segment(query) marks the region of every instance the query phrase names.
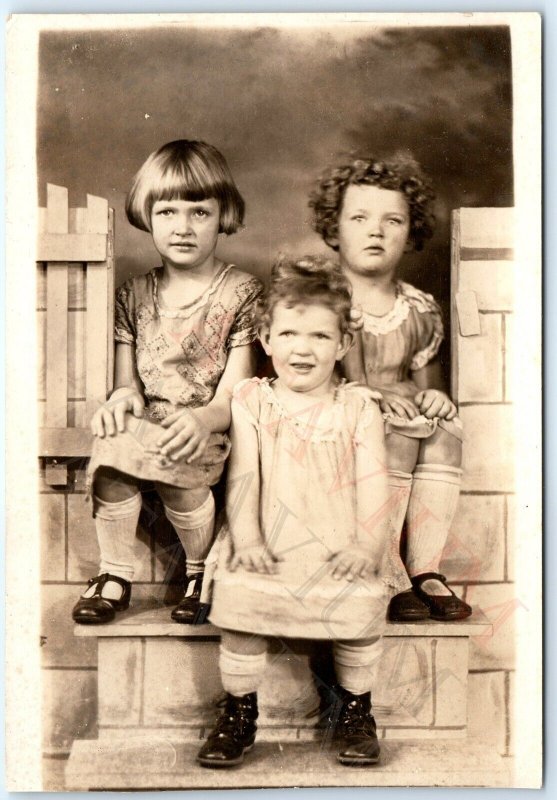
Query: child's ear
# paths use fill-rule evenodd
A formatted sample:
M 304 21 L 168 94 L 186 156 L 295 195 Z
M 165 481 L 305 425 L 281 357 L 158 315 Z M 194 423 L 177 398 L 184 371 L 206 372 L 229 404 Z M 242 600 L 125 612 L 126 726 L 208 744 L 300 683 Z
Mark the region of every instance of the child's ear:
M 346 331 L 348 332 L 344 333 L 338 348 L 336 359 L 338 361 L 342 360 L 346 354 L 352 346 L 354 339 L 353 333 L 350 331 Z
M 268 326 L 263 326 L 259 331 L 259 338 L 263 348 L 265 352 L 268 356 L 272 356 L 272 349 L 269 344 L 270 334 L 270 330 Z

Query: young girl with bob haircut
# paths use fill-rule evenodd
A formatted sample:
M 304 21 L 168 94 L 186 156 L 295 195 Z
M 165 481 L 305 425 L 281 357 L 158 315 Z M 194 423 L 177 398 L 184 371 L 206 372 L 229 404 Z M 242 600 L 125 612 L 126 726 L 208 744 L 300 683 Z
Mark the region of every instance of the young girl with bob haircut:
M 134 568 L 134 545 L 141 506 L 140 481 L 153 481 L 186 554 L 186 586 L 183 601 L 172 611 L 172 619 L 182 623 L 197 622 L 205 558 L 213 540 L 214 500 L 210 487 L 218 481 L 229 451 L 230 404 L 233 385 L 253 374 L 252 343 L 257 336 L 253 308 L 262 288 L 255 278 L 218 258 L 215 253 L 220 233 L 233 234 L 243 223 L 244 203 L 221 152 L 204 142 L 177 139 L 151 154 L 138 172 L 127 199 L 126 212 L 131 224 L 151 234 L 162 265 L 129 280 L 117 290 L 115 316 L 115 389 L 93 417 L 90 426 L 95 437 L 89 471 L 100 556 L 100 569 L 73 609 L 73 620 L 83 624 L 106 623 L 129 605 Z
M 214 575 L 211 621 L 222 629 L 219 665 L 226 696 L 225 709 L 197 758 L 205 767 L 227 767 L 240 763 L 254 744 L 258 712 L 256 691 L 264 673 L 268 636 L 332 640 L 339 685 L 333 691 L 338 705 L 332 715 L 341 764 L 375 764 L 380 752 L 370 702 L 370 667 L 377 660 L 388 600 L 387 578 L 388 496 L 382 417 L 373 393 L 366 387 L 338 381 L 334 367 L 345 355 L 353 339 L 350 328 L 351 289 L 338 266 L 326 261 L 307 258 L 296 262 L 282 261 L 274 267 L 262 314 L 261 340 L 277 374 L 275 380 L 252 378 L 235 387 L 232 403 L 231 450 L 227 489 L 227 524 L 217 539 L 218 560 Z
M 396 271 L 406 251 L 421 250 L 434 231 L 433 192 L 420 166 L 409 156 L 399 155 L 383 160 L 373 157 L 346 158 L 325 171 L 309 201 L 314 213 L 313 226 L 329 246 L 338 252 L 341 268 L 352 285 L 354 304 L 362 310 L 363 328 L 357 338 L 357 344 L 344 360 L 344 372 L 350 380 L 361 381 L 381 394 L 381 408 L 384 415 L 392 506 L 391 516 L 393 540 L 397 548 L 405 517 L 408 531 L 406 562 L 408 577 L 403 590 L 390 601 L 389 618 L 394 621 L 412 621 L 422 619 L 454 620 L 470 616 L 471 608 L 453 593 L 438 569 L 458 500 L 461 475 L 462 428 L 455 405 L 443 390 L 437 354 L 444 334 L 440 310 L 432 296 L 396 278 Z

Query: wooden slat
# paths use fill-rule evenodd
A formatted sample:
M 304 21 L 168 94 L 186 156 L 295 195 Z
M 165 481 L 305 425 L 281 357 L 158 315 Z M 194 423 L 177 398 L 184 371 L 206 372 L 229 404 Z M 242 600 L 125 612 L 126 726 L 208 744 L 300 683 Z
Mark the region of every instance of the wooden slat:
M 108 234 L 108 200 L 87 194 L 87 232 L 93 234 Z
M 460 255 L 461 261 L 512 261 L 514 258 L 514 249 L 511 247 L 488 248 L 484 247 L 462 247 Z
M 66 264 L 47 264 L 47 299 L 46 322 L 47 335 L 46 354 L 46 386 L 47 394 L 46 421 L 48 427 L 61 427 L 67 425 L 67 356 L 68 346 L 67 341 L 68 319 L 68 273 Z
M 67 264 L 47 264 L 46 354 L 46 423 L 48 427 L 65 427 L 67 423 L 68 346 L 68 277 Z M 46 463 L 45 480 L 51 485 L 65 485 L 67 481 L 67 471 L 66 466 Z
M 463 337 L 467 337 L 481 334 L 481 330 L 476 293 L 473 291 L 461 291 L 456 293 L 455 298 L 460 334 Z
M 53 184 L 47 184 L 46 230 L 50 233 L 63 234 L 68 232 L 69 219 L 68 202 L 68 191 L 65 187 L 61 187 Z M 46 257 L 38 260 L 51 260 Z
M 513 248 L 514 243 L 514 208 L 461 208 L 460 213 L 460 248 L 503 249 Z
M 114 329 L 115 307 L 114 297 L 115 293 L 114 231 L 114 210 L 110 208 L 108 214 L 108 232 L 107 255 L 107 335 L 107 363 L 106 392 L 107 396 L 112 391 L 114 378 Z
M 85 397 L 86 388 L 85 383 L 86 379 L 85 372 L 85 327 L 86 311 L 68 311 L 68 397 L 74 398 Z
M 36 261 L 58 261 L 83 262 L 88 261 L 97 262 L 104 261 L 106 257 L 107 236 L 103 234 L 93 233 L 78 234 L 74 233 L 67 233 L 63 234 L 48 232 L 39 234 L 37 242 L 37 252 Z
M 40 429 L 39 455 L 50 457 L 60 456 L 71 457 L 87 457 L 91 454 L 92 438 L 92 434 L 88 428 L 47 428 Z
M 107 387 L 107 368 L 108 356 L 106 343 L 109 335 L 108 328 L 108 309 L 107 305 L 108 283 L 107 269 L 105 264 L 93 265 L 88 263 L 86 293 L 87 301 L 86 324 L 86 383 L 87 421 L 102 402 L 106 399 Z

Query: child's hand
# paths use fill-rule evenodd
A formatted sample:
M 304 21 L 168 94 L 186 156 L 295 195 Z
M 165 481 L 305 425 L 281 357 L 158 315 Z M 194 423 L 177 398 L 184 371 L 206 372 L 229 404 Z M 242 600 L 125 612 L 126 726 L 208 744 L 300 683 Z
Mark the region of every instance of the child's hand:
M 167 429 L 156 443 L 162 455 L 167 457 L 174 461 L 185 458 L 189 464 L 204 454 L 211 432 L 192 411 L 186 409 L 175 412 L 162 421 L 161 426 Z
M 419 413 L 414 402 L 407 398 L 395 393 L 391 393 L 381 388 L 382 399 L 378 402 L 383 413 L 390 413 L 403 418 L 414 419 Z
M 378 571 L 378 562 L 369 550 L 361 546 L 354 545 L 343 549 L 332 555 L 329 560 L 331 565 L 331 572 L 334 579 L 339 580 L 343 578 L 351 582 L 358 577 L 365 578 L 369 578 Z
M 248 571 L 264 574 L 278 574 L 278 562 L 284 560 L 272 553 L 267 546 L 262 544 L 251 545 L 239 548 L 233 557 L 229 567 L 231 571 L 235 571 L 240 565 Z
M 451 420 L 457 415 L 457 411 L 456 407 L 449 397 L 444 392 L 433 389 L 427 389 L 418 393 L 414 399 L 420 411 L 426 418 L 431 419 L 435 417 L 443 419 Z
M 144 397 L 136 390 L 126 387 L 121 387 L 113 392 L 110 398 L 96 411 L 91 420 L 90 427 L 93 434 L 103 439 L 105 435 L 112 436 L 125 431 L 125 413 L 131 413 L 138 418 L 142 418 L 145 405 Z

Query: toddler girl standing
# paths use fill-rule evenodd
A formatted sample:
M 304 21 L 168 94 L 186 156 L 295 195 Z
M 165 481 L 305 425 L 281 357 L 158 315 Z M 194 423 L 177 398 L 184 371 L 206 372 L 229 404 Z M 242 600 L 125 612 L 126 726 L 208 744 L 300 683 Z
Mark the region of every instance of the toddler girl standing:
M 95 437 L 89 472 L 100 553 L 100 569 L 72 611 L 76 623 L 105 623 L 129 605 L 134 568 L 134 545 L 141 504 L 140 479 L 152 480 L 186 553 L 187 578 L 184 598 L 171 615 L 178 622 L 196 622 L 205 560 L 213 538 L 214 502 L 210 486 L 218 481 L 229 451 L 228 431 L 232 388 L 237 382 L 253 374 L 251 342 L 255 339 L 254 304 L 262 288 L 255 278 L 218 259 L 215 252 L 220 233 L 233 234 L 243 222 L 244 203 L 221 153 L 204 142 L 181 140 L 168 143 L 149 156 L 137 174 L 125 206 L 130 223 L 150 233 L 163 265 L 128 281 L 116 292 L 115 335 L 115 391 L 94 416 L 90 426 Z
M 224 711 L 197 758 L 205 767 L 225 767 L 240 763 L 256 737 L 257 688 L 263 676 L 267 646 L 266 636 L 332 639 L 339 682 L 335 734 L 339 742 L 339 761 L 346 764 L 373 764 L 380 755 L 370 703 L 370 667 L 376 659 L 388 601 L 383 561 L 388 533 L 386 509 L 388 494 L 381 412 L 369 388 L 339 382 L 334 373 L 336 363 L 346 354 L 352 340 L 349 331 L 351 300 L 349 283 L 335 264 L 306 259 L 295 263 L 282 262 L 274 268 L 264 309 L 261 339 L 278 377 L 272 380 L 253 378 L 236 386 L 232 403 L 232 447 L 227 486 L 227 526 L 219 540 L 219 557 L 214 576 L 211 621 L 222 628 L 220 670 L 227 697 Z
M 404 253 L 413 248 L 419 251 L 433 232 L 434 219 L 431 210 L 434 197 L 419 164 L 403 156 L 384 161 L 372 157 L 349 159 L 331 167 L 323 176 L 309 202 L 314 212 L 313 227 L 333 249 L 338 250 L 341 267 L 352 284 L 354 303 L 363 312 L 363 330 L 357 338 L 357 345 L 343 362 L 348 379 L 361 381 L 382 393 L 381 406 L 384 413 L 392 507 L 391 516 L 393 543 L 396 550 L 405 516 L 408 533 L 406 567 L 410 580 L 407 589 L 392 598 L 388 615 L 392 621 L 410 621 L 428 618 L 450 620 L 468 617 L 472 609 L 452 592 L 438 568 L 459 497 L 462 430 L 455 406 L 441 388 L 440 369 L 436 357 L 444 333 L 440 311 L 432 296 L 396 278 L 396 271 Z

